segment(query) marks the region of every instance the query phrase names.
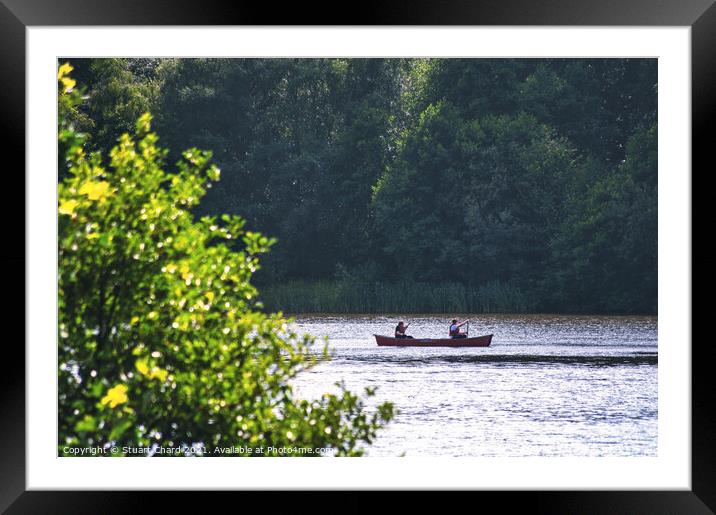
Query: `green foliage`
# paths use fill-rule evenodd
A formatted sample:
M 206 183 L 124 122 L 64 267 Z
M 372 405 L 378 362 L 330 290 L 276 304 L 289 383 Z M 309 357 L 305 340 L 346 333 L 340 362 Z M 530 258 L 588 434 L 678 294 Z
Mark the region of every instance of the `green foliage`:
M 262 274 L 272 281 L 299 276 L 321 277 L 338 262 L 358 264 L 367 256 L 370 240 L 368 232 L 371 186 L 384 170 L 390 155 L 388 144 L 392 123 L 398 114 L 400 61 L 372 59 L 187 59 L 167 62 L 158 69 L 163 87 L 159 105 L 158 126 L 171 148 L 179 148 L 179 142 L 189 141 L 196 146 L 216 149 L 215 159 L 225 173 L 221 182 L 209 192 L 200 210 L 207 214 L 218 212 L 240 213 L 252 226 L 276 236 L 280 243 L 267 258 Z
M 611 310 L 625 312 L 633 311 L 656 312 L 658 259 L 657 250 L 657 128 L 655 124 L 647 129 L 641 128 L 637 130 L 627 144 L 625 161 L 612 172 L 588 187 L 585 196 L 572 196 L 569 213 L 552 242 L 553 252 L 552 274 L 562 301 L 567 300 L 588 310 L 597 311 Z
M 249 225 L 278 239 L 254 280 L 274 291 L 289 291 L 283 284 L 312 284 L 320 298 L 335 285 L 337 297 L 319 305 L 365 305 L 364 301 L 349 301 L 351 285 L 333 276 L 338 265 L 356 277 L 371 267 L 369 283 L 449 283 L 509 285 L 531 300 L 519 304 L 540 311 L 654 312 L 656 308 L 656 144 L 649 131 L 657 129 L 657 60 L 651 59 L 95 59 L 79 67 L 89 82 L 88 107 L 73 114 L 74 126 L 86 132 L 91 142 L 107 141 L 113 131 L 129 127 L 143 106 L 151 106 L 173 162 L 187 146 L 213 149 L 223 177 L 192 210 L 197 215 L 240 214 Z M 443 303 L 436 299 L 429 312 Z
M 121 134 L 132 131 L 136 120 L 145 112 L 152 110 L 156 103 L 160 85 L 155 69 L 157 64 L 155 60 L 143 59 L 109 58 L 105 59 L 78 59 L 73 62 L 77 69 L 75 73 L 77 80 L 83 84 L 92 83 L 93 87 L 89 90 L 85 101 L 77 108 L 83 117 L 76 127 L 90 135 L 87 144 L 90 149 L 97 150 L 110 148 Z
M 392 260 L 395 277 L 404 279 L 417 278 L 427 282 L 464 281 L 474 284 L 484 284 L 491 281 L 526 283 L 527 263 L 541 263 L 545 258 L 551 225 L 559 220 L 564 177 L 574 173 L 573 150 L 549 128 L 528 115 L 487 117 L 481 120 L 466 120 L 459 109 L 448 103 L 440 103 L 425 110 L 418 125 L 409 135 L 402 152 L 374 194 L 375 220 L 383 234 L 385 252 Z
M 535 311 L 536 303 L 516 286 L 495 281 L 474 288 L 461 283 L 431 283 L 409 282 L 388 283 L 379 281 L 344 280 L 307 281 L 296 280 L 268 286 L 263 289 L 261 296 L 267 307 L 271 309 L 279 307 L 291 313 L 374 313 L 379 314 L 396 313 L 530 313 Z
M 89 123 L 79 109 L 82 99 L 82 94 L 78 88 L 76 80 L 69 75 L 75 69 L 68 62 L 58 66 L 58 82 L 59 86 L 58 103 L 58 175 L 61 180 L 67 176 L 67 163 L 64 157 L 70 148 L 79 147 L 85 143 L 87 135 L 76 128 Z
M 393 406 L 386 402 L 367 414 L 363 399 L 341 387 L 340 394 L 326 394 L 315 400 L 295 399 L 289 382 L 298 373 L 328 357 L 326 347 L 317 353 L 312 338 L 296 336 L 281 313 L 265 314 L 251 279 L 274 240 L 246 229 L 244 220 L 237 215 L 195 217 L 191 212 L 220 175 L 209 153 L 193 148 L 184 152 L 175 172 L 165 171 L 166 151 L 157 146 L 157 135 L 151 131 L 149 113 L 139 117 L 132 134 L 122 134 L 104 163 L 100 152 L 87 152 L 65 119 L 65 113 L 79 101 L 65 85 L 66 67 L 60 77 L 60 143 L 65 146 L 68 175 L 59 185 L 59 454 L 72 447 L 117 445 L 122 456 L 124 446 L 188 449 L 195 445 L 251 448 L 245 454 L 277 454 L 270 448 L 333 449 L 338 456 L 362 455 L 362 444 L 371 444 L 379 428 L 393 418 Z

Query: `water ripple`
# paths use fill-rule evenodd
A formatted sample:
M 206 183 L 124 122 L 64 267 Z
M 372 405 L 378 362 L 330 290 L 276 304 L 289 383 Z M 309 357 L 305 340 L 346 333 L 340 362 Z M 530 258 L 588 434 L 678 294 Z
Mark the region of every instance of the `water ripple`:
M 642 353 L 638 355 L 622 356 L 586 356 L 580 355 L 574 356 L 554 355 L 440 355 L 425 357 L 412 357 L 369 355 L 358 355 L 342 356 L 334 361 L 373 363 L 378 364 L 399 364 L 412 365 L 433 364 L 439 362 L 468 364 L 469 363 L 516 364 L 576 364 L 598 366 L 633 365 L 658 365 L 658 357 L 656 353 Z
M 335 382 L 342 381 L 355 393 L 368 386 L 377 387 L 377 396 L 365 400 L 368 411 L 389 399 L 400 412 L 367 450 L 367 456 L 465 456 L 502 457 L 555 456 L 656 456 L 658 427 L 658 357 L 657 318 L 653 317 L 487 316 L 459 315 L 472 320 L 470 334 L 495 334 L 492 347 L 471 349 L 417 348 L 378 348 L 372 334 L 389 334 L 399 318 L 411 322 L 409 332 L 418 337 L 444 337 L 447 322 L 453 315 L 406 315 L 391 317 L 330 315 L 297 318 L 295 326 L 299 332 L 328 337 L 333 359 L 301 374 L 293 381 L 297 396 L 311 399 L 336 389 Z

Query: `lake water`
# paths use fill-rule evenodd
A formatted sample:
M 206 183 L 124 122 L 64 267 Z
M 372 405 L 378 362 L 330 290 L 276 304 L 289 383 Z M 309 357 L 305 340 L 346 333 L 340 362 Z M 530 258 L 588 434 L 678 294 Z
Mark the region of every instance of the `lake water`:
M 385 429 L 381 430 L 375 443 L 366 449 L 366 456 L 436 456 L 513 457 L 546 456 L 572 457 L 595 456 L 656 456 L 658 416 L 657 377 L 657 317 L 533 316 L 470 316 L 470 336 L 494 333 L 490 348 L 411 348 L 377 347 L 373 334 L 391 335 L 399 318 L 389 317 L 344 315 L 296 316 L 295 328 L 301 333 L 328 337 L 333 359 L 299 375 L 293 382 L 297 395 L 308 399 L 336 389 L 334 383 L 341 380 L 355 393 L 367 386 L 377 387 L 376 397 L 369 400 L 368 407 L 389 399 L 401 412 Z M 406 315 L 401 318 L 411 324 L 407 333 L 417 337 L 444 337 L 452 315 Z

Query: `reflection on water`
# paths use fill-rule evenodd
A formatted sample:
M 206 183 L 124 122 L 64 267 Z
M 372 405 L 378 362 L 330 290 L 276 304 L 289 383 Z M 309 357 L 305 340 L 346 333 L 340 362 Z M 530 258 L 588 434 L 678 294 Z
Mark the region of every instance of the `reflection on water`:
M 391 335 L 398 318 L 326 315 L 298 317 L 294 326 L 299 332 L 328 337 L 333 359 L 299 375 L 293 383 L 299 396 L 315 397 L 327 391 L 335 391 L 335 382 L 343 380 L 353 392 L 370 385 L 379 387 L 369 406 L 390 399 L 401 412 L 366 451 L 368 456 L 534 456 L 657 456 L 657 319 L 653 317 L 501 316 L 471 316 L 470 335 L 495 334 L 490 348 L 409 348 L 377 347 L 373 334 Z M 444 337 L 451 315 L 405 315 L 401 318 L 411 323 L 408 333 L 418 337 Z

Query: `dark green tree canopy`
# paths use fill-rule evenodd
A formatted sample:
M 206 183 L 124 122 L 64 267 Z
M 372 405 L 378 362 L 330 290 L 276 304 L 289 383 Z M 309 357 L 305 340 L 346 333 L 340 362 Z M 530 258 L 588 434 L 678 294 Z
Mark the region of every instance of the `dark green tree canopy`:
M 175 161 L 187 145 L 211 149 L 224 175 L 195 210 L 196 215 L 239 214 L 258 230 L 274 235 L 278 241 L 256 278 L 258 283 L 272 287 L 293 281 L 331 281 L 336 297 L 364 287 L 367 296 L 376 295 L 376 285 L 460 283 L 475 291 L 490 283 L 521 292 L 524 310 L 551 311 L 656 312 L 656 203 L 657 60 L 649 59 L 123 59 L 82 61 L 80 69 L 88 85 L 88 105 L 74 114 L 77 124 L 87 129 L 90 145 L 106 145 L 145 108 L 156 114 L 156 125 Z

